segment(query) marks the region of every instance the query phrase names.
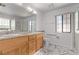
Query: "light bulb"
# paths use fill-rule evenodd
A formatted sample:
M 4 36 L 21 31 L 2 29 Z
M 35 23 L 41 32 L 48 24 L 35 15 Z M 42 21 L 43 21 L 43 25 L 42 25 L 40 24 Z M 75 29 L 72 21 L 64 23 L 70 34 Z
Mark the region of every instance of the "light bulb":
M 34 11 L 31 9 L 33 8 L 28 7 L 27 6 L 27 10 L 30 12 Z
M 38 13 L 34 10 L 33 13 L 36 14 Z

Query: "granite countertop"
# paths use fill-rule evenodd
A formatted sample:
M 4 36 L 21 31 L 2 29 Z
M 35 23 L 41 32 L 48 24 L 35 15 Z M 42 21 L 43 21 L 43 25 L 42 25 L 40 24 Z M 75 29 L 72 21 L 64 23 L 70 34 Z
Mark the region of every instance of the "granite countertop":
M 11 38 L 14 38 L 20 36 L 31 35 L 41 33 L 43 32 L 31 32 L 29 33 L 21 32 L 19 33 L 14 33 L 8 34 L 0 35 L 0 40 Z

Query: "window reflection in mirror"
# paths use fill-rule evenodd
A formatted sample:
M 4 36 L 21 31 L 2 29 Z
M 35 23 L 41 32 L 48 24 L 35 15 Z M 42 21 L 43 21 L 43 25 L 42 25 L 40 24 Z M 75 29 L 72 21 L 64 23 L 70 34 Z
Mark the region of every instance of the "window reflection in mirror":
M 14 18 L 10 19 L 4 18 L 0 18 L 0 31 L 1 35 L 3 32 L 5 34 L 6 33 L 10 34 L 8 33 L 12 33 L 25 32 L 35 32 L 36 30 L 36 15 L 31 15 L 33 16 L 29 16 L 23 19 L 18 19 Z
M 0 18 L 0 32 L 4 31 L 8 31 L 15 30 L 15 21 L 16 20 L 12 19 Z

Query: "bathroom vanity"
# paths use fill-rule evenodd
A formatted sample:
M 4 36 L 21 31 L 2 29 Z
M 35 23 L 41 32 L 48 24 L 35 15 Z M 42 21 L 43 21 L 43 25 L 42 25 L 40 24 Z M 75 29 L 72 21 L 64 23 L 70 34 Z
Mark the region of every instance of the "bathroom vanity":
M 41 32 L 37 32 L 33 33 L 24 33 L 16 34 L 12 34 L 4 35 L 0 36 L 0 54 L 3 55 L 31 55 L 35 53 L 37 51 L 43 47 L 43 33 Z

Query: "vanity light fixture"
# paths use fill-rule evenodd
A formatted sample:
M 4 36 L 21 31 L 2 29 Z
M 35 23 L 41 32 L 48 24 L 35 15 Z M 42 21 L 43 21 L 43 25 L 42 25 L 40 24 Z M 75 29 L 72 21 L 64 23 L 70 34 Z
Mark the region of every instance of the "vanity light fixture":
M 33 14 L 37 14 L 37 13 L 34 9 Z
M 33 14 L 37 14 L 37 12 L 33 9 L 31 7 L 27 7 L 27 11 L 33 13 Z
M 30 13 L 31 12 L 34 10 L 30 7 L 27 7 L 27 9 Z

